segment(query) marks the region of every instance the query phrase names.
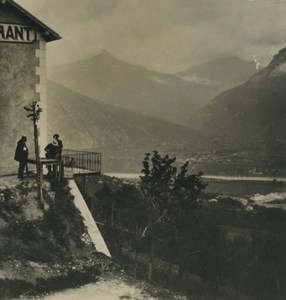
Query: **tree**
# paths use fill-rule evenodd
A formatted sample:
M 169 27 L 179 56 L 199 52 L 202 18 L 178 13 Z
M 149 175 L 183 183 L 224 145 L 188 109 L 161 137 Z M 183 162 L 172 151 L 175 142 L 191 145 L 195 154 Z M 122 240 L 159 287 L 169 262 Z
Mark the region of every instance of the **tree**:
M 43 173 L 41 164 L 41 160 L 39 150 L 38 133 L 38 129 L 37 124 L 40 118 L 40 113 L 42 112 L 42 108 L 38 105 L 36 101 L 35 101 L 28 105 L 30 106 L 25 106 L 24 108 L 28 113 L 27 117 L 33 122 L 34 136 L 35 153 L 36 159 L 37 180 L 38 196 L 39 205 L 43 207 Z
M 170 158 L 168 155 L 162 156 L 157 151 L 153 151 L 152 155 L 146 152 L 143 162 L 143 166 L 141 180 L 141 188 L 146 200 L 148 209 L 148 215 L 147 228 L 150 241 L 149 264 L 148 279 L 152 281 L 152 273 L 154 254 L 155 233 L 164 236 L 172 236 L 171 241 L 183 241 L 189 236 L 191 211 L 197 206 L 198 194 L 207 186 L 201 180 L 202 173 L 194 175 L 188 173 L 188 169 L 189 163 L 187 162 L 182 166 L 178 174 L 177 169 L 174 165 L 176 158 Z
M 146 153 L 143 162 L 143 166 L 142 173 L 145 175 L 141 176 L 141 188 L 143 195 L 146 200 L 148 216 L 147 225 L 144 234 L 148 229 L 148 234 L 150 241 L 148 276 L 148 280 L 151 281 L 153 268 L 155 240 L 154 237 L 154 231 L 156 226 L 166 215 L 170 194 L 175 178 L 177 169 L 173 165 L 176 159 L 177 158 L 171 158 L 167 155 L 162 157 L 157 151 L 152 151 L 153 155 Z
M 177 204 L 180 208 L 187 209 L 191 209 L 197 206 L 198 202 L 197 202 L 200 192 L 206 188 L 207 184 L 202 182 L 201 178 L 203 174 L 201 171 L 197 174 L 189 174 L 188 172 L 189 162 L 185 162 L 182 166 L 174 181 L 174 187 L 172 191 L 172 207 Z

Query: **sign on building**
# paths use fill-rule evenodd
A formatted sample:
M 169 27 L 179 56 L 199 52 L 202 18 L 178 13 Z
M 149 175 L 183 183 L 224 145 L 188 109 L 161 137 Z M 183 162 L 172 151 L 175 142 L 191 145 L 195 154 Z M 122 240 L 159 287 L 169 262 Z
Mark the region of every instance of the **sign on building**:
M 0 42 L 6 42 L 27 43 L 33 43 L 36 39 L 36 31 L 32 28 L 26 25 L 0 23 Z

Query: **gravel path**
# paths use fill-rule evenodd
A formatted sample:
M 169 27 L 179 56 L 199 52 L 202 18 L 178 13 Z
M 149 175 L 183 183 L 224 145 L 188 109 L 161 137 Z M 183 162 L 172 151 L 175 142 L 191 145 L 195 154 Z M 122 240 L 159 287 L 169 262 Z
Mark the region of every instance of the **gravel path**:
M 77 299 L 86 300 L 92 300 L 96 299 L 105 300 L 130 299 L 136 300 L 157 299 L 172 299 L 185 300 L 189 299 L 183 296 L 174 294 L 164 289 L 154 287 L 139 281 L 132 282 L 128 283 L 126 279 L 123 279 L 119 277 L 115 277 L 101 280 L 96 283 L 86 285 L 82 287 L 76 289 L 72 289 L 61 292 L 56 293 L 46 296 L 40 299 L 47 300 L 79 300 Z

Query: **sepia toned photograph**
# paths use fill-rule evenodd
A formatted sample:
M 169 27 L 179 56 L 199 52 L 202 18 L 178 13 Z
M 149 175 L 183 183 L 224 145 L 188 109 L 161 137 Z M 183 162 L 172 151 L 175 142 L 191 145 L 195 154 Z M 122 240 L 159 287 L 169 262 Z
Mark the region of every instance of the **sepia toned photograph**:
M 145 300 L 285 300 L 286 294 L 286 0 L 0 0 L 0 300 L 118 300 L 122 299 Z

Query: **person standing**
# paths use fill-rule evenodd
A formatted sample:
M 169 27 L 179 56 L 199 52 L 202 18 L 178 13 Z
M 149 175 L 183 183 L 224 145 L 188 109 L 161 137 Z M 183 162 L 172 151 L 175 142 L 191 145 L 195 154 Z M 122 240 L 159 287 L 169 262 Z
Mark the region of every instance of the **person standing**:
M 58 142 L 57 141 L 54 137 L 53 140 L 53 141 L 46 146 L 44 150 L 46 151 L 46 155 L 45 153 L 46 158 L 53 159 L 59 159 L 59 151 L 60 151 Z M 48 170 L 48 174 L 46 175 L 51 176 L 52 174 L 52 170 L 51 165 L 48 164 L 47 166 Z M 54 170 L 54 175 L 55 173 L 55 168 Z
M 61 159 L 62 152 L 63 146 L 62 140 L 59 139 L 59 134 L 55 134 L 53 135 L 53 139 L 54 139 L 58 142 L 59 150 L 59 159 Z
M 14 159 L 19 162 L 18 174 L 18 178 L 23 180 L 23 176 L 25 168 L 25 166 L 27 171 L 27 161 L 29 152 L 28 151 L 28 147 L 26 146 L 27 138 L 26 136 L 22 136 L 22 137 L 17 143 Z

